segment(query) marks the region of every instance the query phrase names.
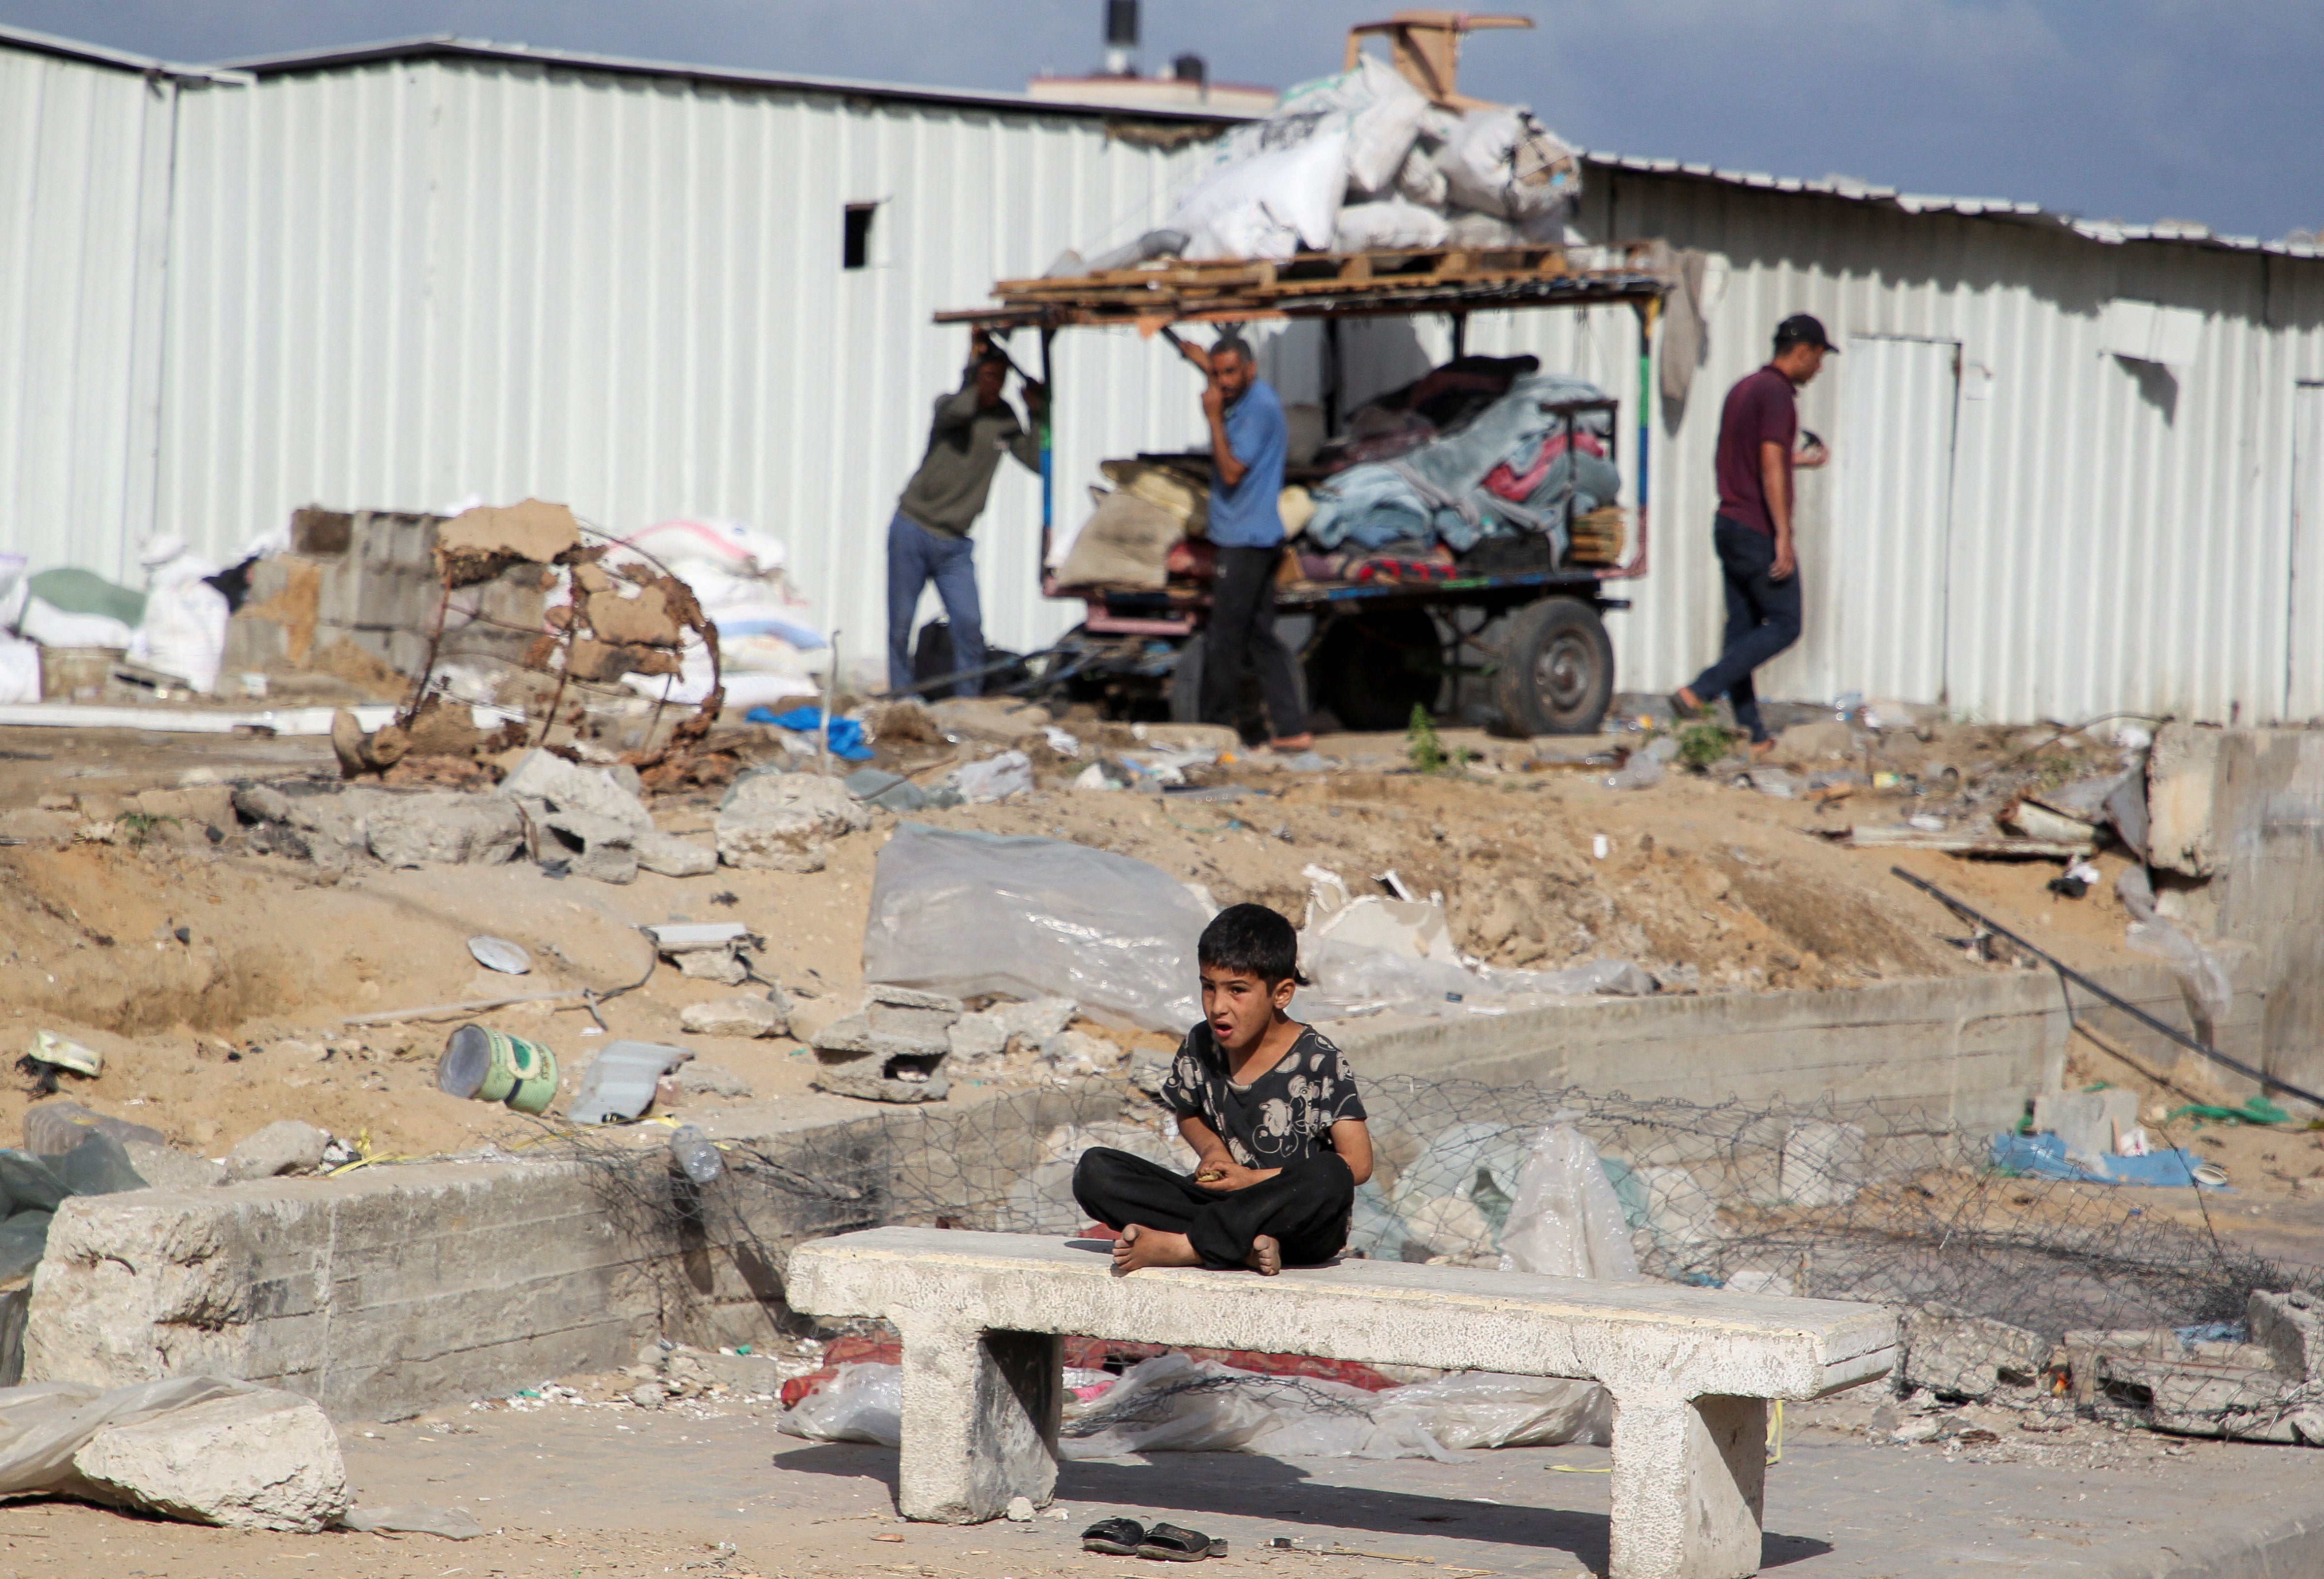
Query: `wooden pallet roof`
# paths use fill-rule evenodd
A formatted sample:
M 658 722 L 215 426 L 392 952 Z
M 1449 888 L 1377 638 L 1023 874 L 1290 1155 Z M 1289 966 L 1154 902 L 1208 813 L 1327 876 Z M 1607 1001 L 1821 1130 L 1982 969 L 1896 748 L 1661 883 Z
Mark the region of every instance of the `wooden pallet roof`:
M 1055 328 L 1075 325 L 1131 325 L 1149 332 L 1167 323 L 1270 318 L 1365 316 L 1648 300 L 1669 289 L 1661 243 L 1639 242 L 1583 246 L 1542 245 L 1382 250 L 1349 254 L 1299 254 L 1287 262 L 1168 260 L 1102 274 L 1001 281 L 993 289 L 999 306 L 938 312 L 936 322 Z

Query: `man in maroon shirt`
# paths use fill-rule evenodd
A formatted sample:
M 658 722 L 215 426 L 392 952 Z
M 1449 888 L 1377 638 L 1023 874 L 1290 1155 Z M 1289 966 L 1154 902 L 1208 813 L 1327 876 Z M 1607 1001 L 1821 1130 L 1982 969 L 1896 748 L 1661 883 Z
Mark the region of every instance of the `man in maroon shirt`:
M 1803 312 L 1786 319 L 1776 328 L 1771 363 L 1738 383 L 1725 398 L 1716 454 L 1719 503 L 1713 539 L 1722 568 L 1728 615 L 1720 656 L 1671 698 L 1682 720 L 1700 714 L 1721 694 L 1729 697 L 1736 722 L 1748 733 L 1755 753 L 1772 746 L 1757 706 L 1751 672 L 1795 642 L 1802 629 L 1802 597 L 1794 543 L 1794 468 L 1821 466 L 1829 456 L 1820 440 L 1801 448 L 1794 391 L 1816 377 L 1826 354 L 1836 354 L 1820 320 Z

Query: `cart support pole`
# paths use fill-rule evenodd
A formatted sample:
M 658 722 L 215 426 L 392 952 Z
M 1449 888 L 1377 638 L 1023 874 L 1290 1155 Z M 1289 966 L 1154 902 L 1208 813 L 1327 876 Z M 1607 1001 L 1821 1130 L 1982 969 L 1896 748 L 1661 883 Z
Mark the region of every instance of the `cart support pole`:
M 1040 457 L 1041 523 L 1038 561 L 1037 565 L 1037 585 L 1044 585 L 1048 573 L 1054 527 L 1054 473 L 1053 436 L 1056 394 L 1052 368 L 1051 347 L 1055 331 L 1045 325 L 1039 332 L 1040 375 L 1045 392 L 1044 408 L 1039 420 L 1038 433 Z

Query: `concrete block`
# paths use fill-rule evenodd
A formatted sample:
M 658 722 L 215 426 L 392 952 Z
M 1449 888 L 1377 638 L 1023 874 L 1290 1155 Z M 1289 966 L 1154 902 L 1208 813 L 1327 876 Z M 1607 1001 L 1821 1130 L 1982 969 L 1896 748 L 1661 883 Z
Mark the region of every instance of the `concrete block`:
M 2254 1290 L 2246 1305 L 2250 1342 L 2268 1350 L 2275 1369 L 2291 1378 L 2309 1381 L 2324 1381 L 2324 1297 L 2303 1291 L 2271 1292 Z
M 686 1030 L 706 1035 L 759 1038 L 783 1035 L 788 1019 L 784 1007 L 764 996 L 743 996 L 689 1005 L 680 1011 L 680 1023 Z
M 2064 1092 L 2039 1094 L 2034 1098 L 2034 1126 L 2037 1131 L 2057 1134 L 2069 1155 L 2103 1157 L 2114 1154 L 2117 1127 L 2126 1131 L 2138 1122 L 2138 1096 L 2126 1088 L 2111 1087 L 2095 1092 Z
M 1864 1179 L 1865 1131 L 1859 1125 L 1816 1121 L 1794 1122 L 1786 1134 L 1782 1150 L 1778 1189 L 1784 1200 L 1803 1206 L 1843 1205 L 1855 1199 Z
M 727 986 L 739 986 L 750 978 L 748 972 L 734 950 L 731 948 L 686 950 L 669 956 L 682 975 L 691 979 L 709 980 Z
M 229 1151 L 226 1165 L 230 1177 L 239 1180 L 263 1179 L 290 1173 L 309 1173 L 318 1168 L 330 1140 L 328 1132 L 300 1120 L 280 1120 L 267 1125 L 241 1140 Z
M 161 1143 L 133 1140 L 124 1142 L 132 1167 L 149 1187 L 165 1189 L 196 1187 L 226 1183 L 229 1176 L 225 1166 L 217 1160 Z
M 1028 1044 L 1037 1045 L 1066 1028 L 1078 1011 L 1079 1005 L 1070 999 L 1053 997 L 1021 1002 L 999 1002 L 986 1011 L 1001 1022 L 1011 1039 L 1021 1039 Z
M 1944 1396 L 1983 1400 L 2005 1383 L 2029 1385 L 2045 1365 L 2052 1345 L 2040 1334 L 1997 1321 L 1965 1314 L 1938 1305 L 1912 1307 L 1904 1322 L 1904 1347 L 1899 1379 L 1905 1391 L 1924 1388 Z
M 73 1467 L 97 1498 L 177 1519 L 228 1528 L 315 1533 L 335 1525 L 353 1501 L 336 1436 L 323 1410 L 310 1400 L 283 1390 L 263 1390 L 226 1396 L 100 1428 L 73 1456 Z
M 2215 826 L 2215 805 L 2220 790 L 2221 760 L 2231 732 L 2173 721 L 2159 729 L 2148 763 L 2148 864 L 2191 877 L 2209 877 L 2218 865 L 2219 845 Z
M 516 857 L 523 841 L 523 826 L 513 805 L 501 799 L 451 791 L 430 791 L 409 795 L 381 791 L 355 791 L 364 833 L 364 845 L 374 857 L 392 867 L 412 867 L 425 863 L 489 865 L 503 863 Z
M 1610 1283 L 1374 1260 L 1287 1270 L 1277 1279 L 1198 1268 L 1114 1278 L 1106 1257 L 1046 1237 L 890 1228 L 811 1242 L 793 1251 L 787 1286 L 793 1308 L 823 1316 L 881 1316 L 903 1334 L 902 1436 L 897 1503 L 908 1518 L 959 1522 L 995 1518 L 1014 1495 L 1046 1501 L 1052 1489 L 1056 1350 L 1038 1341 L 1067 1332 L 1194 1347 L 1232 1345 L 1349 1360 L 1598 1380 L 1614 1398 L 1611 1570 L 1614 1579 L 1733 1579 L 1758 1569 L 1767 1399 L 1816 1397 L 1886 1373 L 1895 1352 L 1895 1318 L 1881 1307 L 1641 1283 Z
M 811 773 L 770 772 L 739 780 L 722 803 L 716 824 L 716 840 L 721 859 L 728 865 L 802 873 L 822 870 L 827 841 L 870 826 L 873 813 L 849 795 L 839 780 Z
M 948 1081 L 941 1076 L 922 1068 L 918 1079 L 898 1078 L 892 1071 L 905 1061 L 898 1059 L 864 1058 L 849 1064 L 824 1064 L 810 1082 L 815 1089 L 832 1094 L 888 1103 L 912 1104 L 945 1101 L 948 1094 Z
M 217 784 L 143 791 L 134 797 L 134 809 L 149 817 L 169 819 L 197 829 L 211 826 L 230 830 L 237 825 L 234 808 L 232 786 Z
M 949 1027 L 946 1033 L 948 1049 L 952 1057 L 958 1059 L 975 1059 L 997 1057 L 1006 1051 L 1010 1038 L 1007 1026 L 998 1016 L 989 1013 L 964 1014 Z
M 336 557 L 346 553 L 354 541 L 354 515 L 348 512 L 328 511 L 316 505 L 294 510 L 290 522 L 290 545 L 293 554 L 318 557 Z
M 638 833 L 654 832 L 651 817 L 637 797 L 600 769 L 582 767 L 540 748 L 527 753 L 497 788 L 503 798 L 544 799 L 557 812 L 583 813 L 617 822 Z
M 635 882 L 641 864 L 633 844 L 637 831 L 627 823 L 582 811 L 559 811 L 549 816 L 544 825 L 563 846 L 574 874 L 613 884 Z
M 640 867 L 645 871 L 674 877 L 705 876 L 715 871 L 719 862 L 716 851 L 656 829 L 649 829 L 635 833 L 632 842 Z
M 715 1065 L 689 1061 L 668 1078 L 681 1095 L 711 1095 L 736 1099 L 750 1099 L 754 1094 L 749 1084 L 731 1071 Z

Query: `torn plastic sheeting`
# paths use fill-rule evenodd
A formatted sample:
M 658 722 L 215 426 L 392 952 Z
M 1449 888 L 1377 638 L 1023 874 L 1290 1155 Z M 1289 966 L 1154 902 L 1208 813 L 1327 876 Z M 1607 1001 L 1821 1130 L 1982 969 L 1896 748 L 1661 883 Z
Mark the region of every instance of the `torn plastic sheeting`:
M 141 706 L 77 706 L 45 703 L 34 705 L 0 706 L 0 726 L 48 726 L 75 728 L 129 728 L 157 733 L 228 734 L 243 731 L 281 736 L 328 736 L 337 708 L 321 707 L 252 711 L 171 709 Z M 368 706 L 348 708 L 365 734 L 373 733 L 392 721 L 397 710 L 393 706 Z
M 993 993 L 1024 1001 L 1053 996 L 1071 998 L 1102 1025 L 1179 1033 L 1198 1018 L 1194 945 L 1211 914 L 1171 875 L 1143 861 L 1059 840 L 945 829 L 904 821 L 878 855 L 864 940 L 863 979 L 964 997 Z
M 1377 1391 L 1316 1378 L 1263 1375 L 1174 1352 L 1139 1362 L 1102 1392 L 1065 1403 L 1057 1446 L 1061 1459 L 1084 1460 L 1164 1451 L 1244 1452 L 1275 1457 L 1450 1458 L 1460 1448 L 1609 1441 L 1610 1403 L 1603 1390 L 1592 1382 L 1472 1372 Z M 899 1445 L 901 1367 L 890 1363 L 844 1364 L 831 1384 L 787 1412 L 777 1428 L 812 1440 L 850 1440 Z
M 1030 793 L 1035 787 L 1029 758 L 1020 752 L 1011 750 L 959 769 L 952 776 L 953 787 L 963 799 L 973 803 L 987 803 L 1001 800 L 1012 794 Z
M 2068 1159 L 2062 1139 L 2053 1134 L 2003 1134 L 1993 1137 L 1991 1154 L 1994 1166 L 2006 1172 L 2043 1178 L 2161 1187 L 2227 1188 L 2225 1178 L 2200 1156 L 2184 1148 L 2151 1152 L 2138 1157 L 2112 1156 L 2089 1159 L 2099 1166 L 2089 1168 Z
M 870 761 L 875 753 L 865 743 L 864 728 L 859 720 L 835 716 L 825 727 L 821 708 L 813 706 L 798 706 L 779 715 L 766 706 L 752 707 L 745 715 L 746 722 L 768 725 L 811 735 L 822 729 L 833 754 L 850 761 Z
M 1535 1137 L 1530 1152 L 1517 1177 L 1516 1192 L 1500 1240 L 1503 1270 L 1556 1276 L 1634 1282 L 1640 1276 L 1627 1215 L 1594 1146 L 1563 1113 Z

